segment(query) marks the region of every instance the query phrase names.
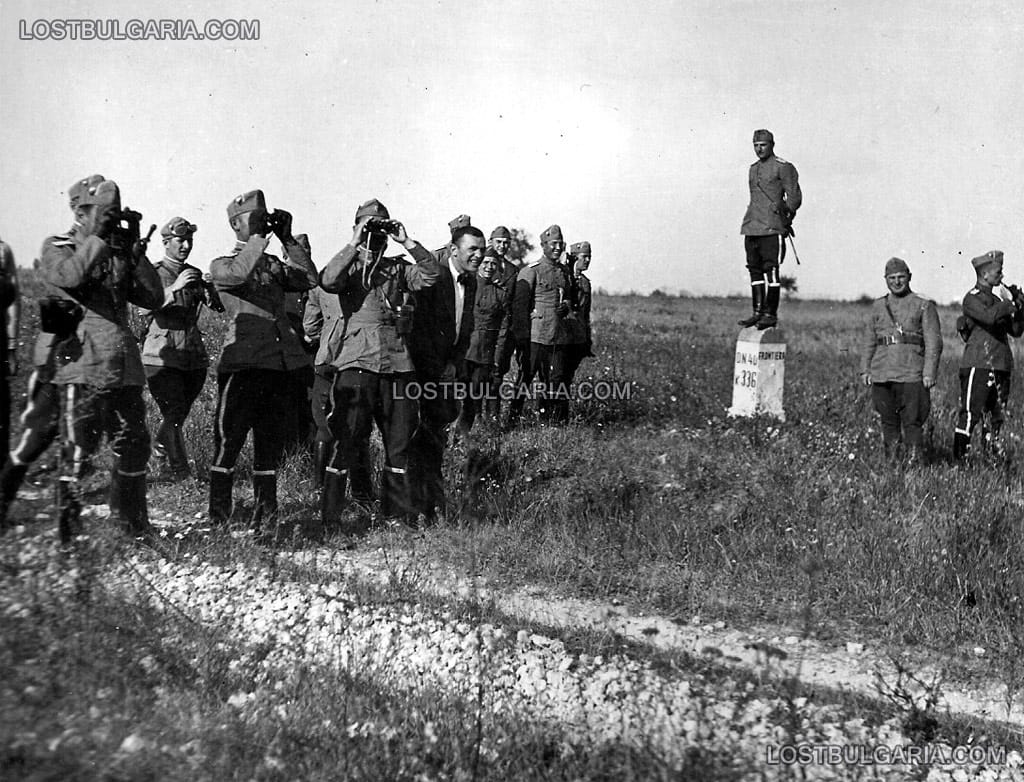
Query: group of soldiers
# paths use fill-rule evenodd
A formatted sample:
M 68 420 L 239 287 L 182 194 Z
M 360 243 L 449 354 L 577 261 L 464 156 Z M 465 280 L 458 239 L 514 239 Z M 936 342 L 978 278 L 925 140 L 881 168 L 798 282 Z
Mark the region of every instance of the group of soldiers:
M 924 445 L 923 431 L 931 409 L 930 392 L 936 382 L 943 342 L 935 302 L 910 290 L 911 272 L 905 260 L 893 257 L 884 266 L 888 294 L 874 301 L 864 328 L 861 347 L 861 379 L 871 389 L 873 402 L 880 419 L 885 454 L 920 461 Z M 1003 272 L 1004 253 L 995 249 L 972 259 L 977 281 L 963 299 L 956 330 L 965 344 L 959 365 L 960 401 L 953 437 L 953 457 L 960 461 L 970 452 L 973 431 L 981 423 L 981 442 L 987 450 L 998 454 L 1001 450 L 999 437 L 1010 387 L 1013 358 L 1008 338 L 1024 335 L 1024 293 L 1015 285 L 1004 285 Z
M 943 345 L 935 303 L 910 290 L 911 272 L 905 261 L 894 257 L 885 264 L 884 275 L 889 293 L 874 302 L 861 338 L 861 380 L 872 389 L 872 400 L 880 419 L 885 454 L 919 460 L 923 452 L 924 430 L 931 408 L 930 393 L 935 384 Z M 953 458 L 962 459 L 970 450 L 972 434 L 980 422 L 983 444 L 992 450 L 998 450 L 1013 361 L 1008 338 L 1024 335 L 1024 295 L 1018 287 L 1003 285 L 1003 252 L 993 250 L 971 260 L 978 280 L 964 298 L 956 329 L 966 345 L 960 363 L 960 405 L 953 438 Z M 773 133 L 759 128 L 752 136 L 755 159 L 748 172 L 749 203 L 741 225 L 748 271 L 751 279 L 752 315 L 739 321 L 740 326 L 763 330 L 777 326 L 781 284 L 779 269 L 786 256 L 787 239 L 793 245 L 793 219 L 804 201 L 795 165 L 775 155 Z
M 530 398 L 543 421 L 567 421 L 573 373 L 591 352 L 589 242 L 566 245 L 560 226 L 552 225 L 540 235 L 542 258 L 521 268 L 508 257 L 513 234 L 501 225 L 487 237 L 463 214 L 449 223 L 450 242 L 433 253 L 423 248 L 377 199 L 365 202 L 356 210 L 351 240 L 318 272 L 307 236 L 293 234 L 291 213 L 269 208 L 262 190 L 247 191 L 227 204 L 227 218 L 237 240 L 231 252 L 213 260 L 207 275 L 188 263 L 197 226 L 176 216 L 160 229 L 165 257 L 150 264 L 138 213 L 123 207 L 117 183 L 97 174 L 77 181 L 67 190 L 74 221 L 70 231 L 46 239 L 36 266 L 45 289 L 22 434 L 0 471 L 0 530 L 29 466 L 60 436 L 65 442 L 64 497 L 76 498 L 76 486 L 93 468 L 93 459 L 105 434 L 113 453 L 109 500 L 112 517 L 133 536 L 150 534 L 145 486 L 151 452 L 173 479 L 192 472 L 182 428 L 206 381 L 210 362 L 199 325 L 202 307 L 226 314 L 227 328 L 216 371 L 217 391 L 209 481 L 209 518 L 215 525 L 234 518 L 234 471 L 241 451 L 251 432 L 253 504 L 250 525 L 267 530 L 277 516 L 277 475 L 289 442 L 289 420 L 295 420 L 295 388 L 309 389 L 304 399 L 316 431 L 312 444 L 320 504 L 318 532 L 359 533 L 368 527 L 377 500 L 368 440 L 376 423 L 384 450 L 379 482 L 379 514 L 413 524 L 433 521 L 446 510 L 442 468 L 450 436 L 466 437 L 482 415 L 497 428 L 502 398 L 510 399 L 504 427 L 517 425 Z M 161 421 L 152 444 L 146 425 L 145 384 L 160 411 Z M 411 258 L 384 255 L 391 241 L 403 247 Z M 8 310 L 17 297 L 16 275 L 9 294 L 0 288 Z M 133 307 L 143 315 L 143 334 L 133 331 Z M 502 386 L 515 360 L 516 373 L 510 394 Z M 266 252 L 272 236 L 281 243 L 281 257 Z M 8 338 L 17 337 L 16 316 Z

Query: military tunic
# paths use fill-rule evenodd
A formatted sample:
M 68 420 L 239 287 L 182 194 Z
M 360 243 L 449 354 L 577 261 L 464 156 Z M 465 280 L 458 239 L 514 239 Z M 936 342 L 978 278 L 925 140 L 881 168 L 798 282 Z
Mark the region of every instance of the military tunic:
M 489 409 L 489 415 L 497 416 L 499 409 L 499 389 L 495 387 L 501 380 L 503 374 L 499 368 L 501 359 L 509 353 L 513 280 L 492 277 L 489 281 L 478 277 L 473 316 L 474 326 L 465 358 L 466 366 L 463 374 L 469 384 L 459 420 L 458 430 L 463 433 L 470 431 L 477 415 L 485 402 Z

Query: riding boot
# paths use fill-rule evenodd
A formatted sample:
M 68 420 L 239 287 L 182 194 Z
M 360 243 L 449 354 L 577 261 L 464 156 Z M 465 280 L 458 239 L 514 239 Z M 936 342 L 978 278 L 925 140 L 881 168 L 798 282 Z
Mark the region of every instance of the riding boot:
M 781 286 L 777 285 L 769 285 L 765 303 L 765 312 L 757 320 L 756 325 L 759 330 L 775 327 L 778 322 L 777 316 L 781 291 Z
M 124 531 L 133 535 L 142 535 L 148 533 L 151 529 L 149 522 L 146 489 L 146 475 L 129 475 L 119 474 L 118 478 L 117 487 L 120 497 L 118 503 L 119 513 L 118 518 Z M 112 493 L 114 489 L 112 484 Z
M 321 497 L 321 516 L 324 529 L 333 530 L 338 528 L 342 521 L 342 515 L 346 505 L 346 493 L 348 477 L 347 470 L 337 470 L 333 468 L 327 468 L 324 477 L 324 482 Z
M 333 442 L 321 440 L 317 439 L 314 445 L 314 487 L 321 490 L 324 486 L 325 476 L 325 471 L 328 463 L 331 457 Z
M 169 469 L 178 477 L 186 477 L 191 475 L 191 471 L 188 454 L 183 435 L 182 427 L 178 425 L 173 425 L 170 430 L 168 438 L 169 447 L 167 451 Z
M 756 283 L 752 282 L 751 286 L 752 308 L 752 316 L 742 319 L 737 324 L 745 328 L 756 325 L 760 317 L 764 314 L 765 308 L 765 282 L 761 281 Z
M 28 466 L 15 464 L 8 459 L 0 472 L 0 533 L 7 525 L 7 513 L 9 505 L 14 499 L 24 479 Z
M 253 485 L 254 503 L 253 514 L 251 519 L 253 528 L 258 530 L 262 526 L 273 525 L 276 521 L 278 507 L 277 502 L 277 484 L 276 471 L 268 471 L 258 473 L 254 472 L 252 479 Z
M 233 471 L 210 470 L 209 516 L 211 523 L 226 523 L 230 519 L 233 508 L 232 492 L 233 484 Z

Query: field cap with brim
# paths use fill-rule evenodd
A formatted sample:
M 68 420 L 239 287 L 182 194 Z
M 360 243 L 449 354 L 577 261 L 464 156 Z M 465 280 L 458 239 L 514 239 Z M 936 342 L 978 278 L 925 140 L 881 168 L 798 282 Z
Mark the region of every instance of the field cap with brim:
M 99 174 L 95 174 L 77 181 L 68 188 L 69 205 L 72 209 L 78 204 L 82 194 L 90 187 L 97 185 L 105 180 L 104 176 Z
M 591 248 L 590 243 L 586 241 L 575 243 L 570 246 L 570 253 L 574 255 L 587 254 L 587 255 L 591 254 Z
M 378 199 L 370 199 L 358 207 L 355 217 L 357 223 L 364 217 L 373 217 L 381 219 L 390 219 L 390 215 L 388 210 Z
M 452 219 L 448 224 L 451 233 L 453 233 L 460 228 L 469 227 L 471 224 L 471 219 L 469 215 L 462 214 L 457 217 Z
M 884 275 L 888 276 L 892 274 L 903 273 L 909 274 L 910 270 L 908 265 L 903 259 L 896 257 L 892 257 L 886 262 Z
M 500 261 L 501 259 L 496 250 L 492 247 L 487 247 L 484 253 L 484 258 L 489 258 L 494 259 Z
M 994 263 L 1003 265 L 1004 255 L 1003 251 L 993 250 L 972 259 L 971 263 L 974 268 L 979 271 L 988 265 Z
M 512 236 L 508 228 L 500 225 L 493 229 L 490 235 L 489 239 L 502 238 L 511 240 Z
M 196 225 L 179 216 L 170 219 L 161 229 L 160 233 L 163 238 L 190 236 L 195 233 L 197 229 Z
M 556 241 L 564 241 L 561 228 L 557 224 L 553 224 L 543 231 L 540 236 L 541 243 L 546 243 Z
M 239 215 L 260 209 L 266 212 L 266 203 L 263 191 L 258 189 L 245 192 L 232 200 L 227 207 L 227 213 L 229 220 Z
M 93 205 L 121 207 L 120 192 L 117 184 L 112 180 L 104 180 L 96 184 L 93 184 L 84 189 L 80 195 L 78 201 L 79 206 Z
M 754 131 L 753 136 L 753 142 L 763 142 L 774 143 L 774 138 L 772 132 L 766 129 L 759 129 Z

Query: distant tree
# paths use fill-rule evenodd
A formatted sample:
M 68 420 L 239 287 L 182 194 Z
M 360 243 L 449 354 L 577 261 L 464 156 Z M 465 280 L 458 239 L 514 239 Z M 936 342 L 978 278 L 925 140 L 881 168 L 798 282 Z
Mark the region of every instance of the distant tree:
M 648 295 L 652 298 L 667 298 L 669 294 L 667 294 L 660 289 L 655 289 Z
M 525 262 L 526 258 L 535 248 L 530 236 L 525 229 L 513 227 L 510 231 L 512 235 L 509 248 L 506 257 L 518 266 L 522 266 Z
M 783 275 L 779 279 L 781 290 L 790 295 L 795 295 L 798 291 L 797 279 L 793 276 L 787 276 Z

